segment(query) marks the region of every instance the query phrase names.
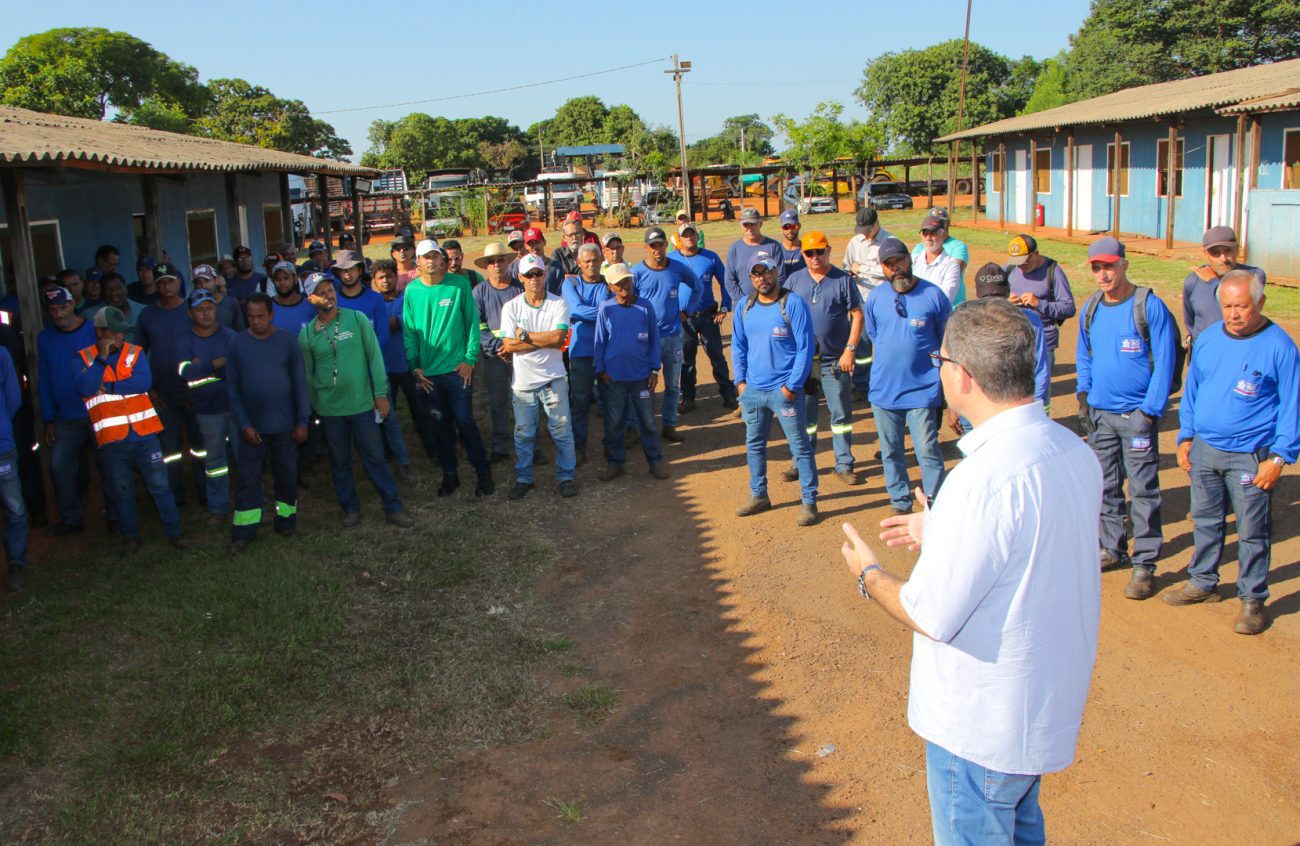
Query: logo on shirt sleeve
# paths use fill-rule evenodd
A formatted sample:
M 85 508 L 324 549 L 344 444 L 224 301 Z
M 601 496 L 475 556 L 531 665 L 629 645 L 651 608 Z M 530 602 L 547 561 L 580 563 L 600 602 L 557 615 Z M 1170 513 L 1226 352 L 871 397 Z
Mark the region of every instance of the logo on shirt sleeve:
M 1140 338 L 1122 338 L 1120 345 L 1120 352 L 1123 354 L 1136 354 L 1142 352 L 1142 344 Z

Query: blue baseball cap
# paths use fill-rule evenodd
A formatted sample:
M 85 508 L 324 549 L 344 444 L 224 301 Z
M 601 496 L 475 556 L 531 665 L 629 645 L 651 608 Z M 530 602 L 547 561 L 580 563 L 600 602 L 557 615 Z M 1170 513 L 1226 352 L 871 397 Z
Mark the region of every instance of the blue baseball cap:
M 777 265 L 774 259 L 769 256 L 766 252 L 759 252 L 754 255 L 750 262 L 749 270 L 752 274 L 753 269 L 760 266 L 766 269 L 771 270 L 776 269 Z
M 189 295 L 188 306 L 193 308 L 204 303 L 216 303 L 215 298 L 211 291 L 205 288 L 197 288 Z
M 1126 256 L 1125 245 L 1113 237 L 1103 237 L 1091 243 L 1088 249 L 1088 260 L 1109 263 L 1117 262 Z
M 143 256 L 138 259 L 136 264 L 137 268 L 146 268 L 152 270 L 154 269 L 156 263 L 150 256 Z
M 792 208 L 781 211 L 779 219 L 780 225 L 795 224 L 799 223 L 799 216 L 796 210 Z
M 891 237 L 884 240 L 879 247 L 877 257 L 878 261 L 883 262 L 889 259 L 904 256 L 910 256 L 910 252 L 902 241 L 896 238 Z
M 328 274 L 320 272 L 316 272 L 311 274 L 304 283 L 304 289 L 306 294 L 312 294 L 321 284 L 328 284 L 333 285 L 333 278 Z

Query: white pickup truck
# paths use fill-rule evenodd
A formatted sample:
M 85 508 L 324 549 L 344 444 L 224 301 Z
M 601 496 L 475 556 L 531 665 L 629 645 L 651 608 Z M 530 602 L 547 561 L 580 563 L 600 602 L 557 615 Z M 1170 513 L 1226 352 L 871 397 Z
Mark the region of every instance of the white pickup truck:
M 583 194 L 576 182 L 566 181 L 555 181 L 551 183 L 554 208 L 556 215 L 562 215 L 572 210 L 581 208 Z M 545 217 L 546 205 L 546 195 L 544 186 L 537 185 L 528 188 L 524 195 L 524 204 L 533 212 L 535 218 Z

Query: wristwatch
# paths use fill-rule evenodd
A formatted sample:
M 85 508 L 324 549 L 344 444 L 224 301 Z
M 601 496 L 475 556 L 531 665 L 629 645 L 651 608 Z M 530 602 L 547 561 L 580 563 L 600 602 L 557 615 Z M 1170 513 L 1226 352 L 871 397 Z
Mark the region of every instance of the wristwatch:
M 529 331 L 525 329 L 521 331 L 520 340 L 525 343 L 531 343 Z
M 1278 455 L 1273 455 L 1268 459 L 1280 468 L 1285 467 L 1287 463 L 1285 459 Z
M 863 598 L 870 600 L 871 598 L 866 589 L 865 578 L 867 573 L 872 570 L 880 570 L 883 568 L 877 563 L 866 565 L 861 569 L 858 579 L 858 588 L 859 592 Z
M 856 350 L 856 344 L 846 344 L 845 349 L 849 351 L 853 351 Z

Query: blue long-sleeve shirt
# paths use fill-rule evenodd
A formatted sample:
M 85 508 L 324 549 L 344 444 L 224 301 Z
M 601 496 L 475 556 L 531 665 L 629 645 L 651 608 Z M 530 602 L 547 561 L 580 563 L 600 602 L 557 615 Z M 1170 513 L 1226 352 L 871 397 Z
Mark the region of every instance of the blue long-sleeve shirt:
M 302 353 L 295 335 L 277 328 L 268 338 L 260 339 L 246 331 L 238 334 L 230 343 L 227 353 L 226 386 L 232 418 L 237 428 L 241 430 L 250 425 L 261 434 L 275 434 L 287 432 L 298 426 L 306 426 L 311 412 Z
M 745 383 L 748 388 L 767 391 L 782 387 L 796 392 L 807 382 L 813 362 L 815 342 L 813 324 L 807 304 L 797 296 L 788 294 L 784 297 L 785 317 L 778 301 L 767 304 L 757 300 L 751 308 L 744 302 L 739 303 L 734 318 L 732 345 L 736 384 Z
M 22 403 L 22 393 L 19 378 L 11 356 L 7 350 L 0 346 L 0 391 L 4 404 L 3 414 L 0 414 L 0 456 L 14 452 L 16 448 L 12 422 Z
M 579 357 L 594 357 L 595 328 L 600 305 L 612 296 L 604 280 L 594 283 L 588 283 L 578 275 L 570 275 L 563 280 L 562 295 L 569 309 L 572 330 L 568 351 L 570 358 Z
M 153 386 L 153 380 L 150 361 L 146 355 L 140 354 L 132 366 L 132 375 L 124 380 L 113 382 L 111 392 L 124 395 L 147 394 Z M 78 355 L 77 361 L 73 364 L 76 387 L 83 399 L 97 395 L 104 386 L 103 378 L 107 368 L 97 358 L 87 367 Z M 127 428 L 127 433 L 121 442 L 130 442 L 143 440 L 154 435 L 139 435 L 132 426 Z M 115 371 L 125 348 L 120 348 L 105 359 Z
M 1204 265 L 1186 276 L 1183 285 L 1182 303 L 1183 309 L 1183 328 L 1190 336 L 1194 343 L 1202 332 L 1222 319 L 1217 293 L 1221 278 L 1208 269 L 1209 265 Z M 1267 276 L 1263 269 L 1245 264 L 1238 264 L 1235 269 L 1251 271 L 1266 284 Z M 1214 277 L 1208 281 L 1201 278 L 1201 272 Z
M 1022 307 L 1023 312 L 1033 328 L 1035 333 L 1035 365 L 1034 378 L 1035 386 L 1034 397 L 1046 407 L 1050 405 L 1050 384 L 1051 380 L 1050 361 L 1050 353 L 1044 323 L 1037 310 L 1032 308 Z
M 733 242 L 728 249 L 725 264 L 725 286 L 735 310 L 739 311 L 740 303 L 755 292 L 750 280 L 749 271 L 757 253 L 763 253 L 776 264 L 777 282 L 781 285 L 785 279 L 785 268 L 782 249 L 779 243 L 771 238 L 764 236 L 758 245 L 747 244 L 743 239 Z
M 357 296 L 349 296 L 343 293 L 341 287 L 338 292 L 337 303 L 339 308 L 349 308 L 357 311 L 367 316 L 370 320 L 381 349 L 387 345 L 390 333 L 388 321 L 389 313 L 388 306 L 382 294 L 368 287 L 363 287 Z
M 404 300 L 404 294 L 398 294 L 394 299 L 384 301 L 387 312 L 389 333 L 388 341 L 383 345 L 382 352 L 386 370 L 389 374 L 410 372 L 410 366 L 406 356 L 402 326 L 402 312 Z
M 1193 349 L 1179 414 L 1179 443 L 1198 436 L 1213 448 L 1236 453 L 1252 453 L 1264 447 L 1289 463 L 1295 463 L 1300 452 L 1300 355 L 1293 340 L 1278 326 L 1270 322 L 1252 335 L 1243 337 L 1231 336 L 1220 322 L 1203 331 Z
M 668 259 L 684 264 L 694 275 L 698 283 L 698 296 L 695 307 L 692 311 L 706 311 L 719 304 L 719 300 L 715 298 L 713 290 L 713 280 L 718 283 L 721 309 L 728 311 L 732 310 L 732 299 L 725 283 L 726 268 L 716 252 L 701 248 L 694 254 L 689 256 L 676 249 L 668 253 Z
M 37 338 L 39 368 L 38 389 L 43 422 L 84 420 L 89 416 L 73 376 L 81 364 L 79 351 L 95 344 L 96 338 L 92 322 L 85 319 L 76 330 L 65 332 L 53 327 L 42 330 Z
M 183 401 L 186 389 L 178 369 L 191 325 L 187 307 L 183 304 L 167 310 L 156 304 L 143 309 L 137 321 L 134 341 L 147 352 L 151 371 L 157 374 L 154 388 L 160 397 L 171 402 Z
M 890 285 L 881 285 L 871 290 L 864 308 L 865 330 L 873 345 L 873 356 L 869 402 L 886 409 L 897 410 L 938 407 L 942 405 L 942 391 L 938 369 L 934 368 L 929 354 L 940 349 L 952 305 L 941 287 L 919 279 L 910 291 L 899 295 Z
M 226 366 L 213 367 L 213 362 L 218 359 L 225 359 L 230 342 L 237 334 L 227 326 L 219 325 L 211 336 L 199 337 L 191 329 L 188 333 L 187 344 L 182 347 L 182 361 L 178 366 L 180 374 L 188 389 L 195 412 L 199 414 L 224 414 L 230 410 L 224 380 L 226 373 Z
M 652 304 L 640 297 L 633 303 L 623 307 L 612 297 L 601 303 L 598 310 L 593 348 L 593 366 L 597 374 L 605 373 L 615 381 L 624 382 L 641 381 L 660 369 L 662 355 L 659 338 L 658 319 Z
M 497 288 L 489 282 L 473 287 L 471 294 L 479 315 L 479 326 L 480 348 L 485 355 L 496 356 L 502 344 L 502 339 L 499 333 L 502 310 L 505 304 L 524 292 L 522 284 L 514 279 L 504 288 Z
M 285 305 L 276 300 L 273 304 L 271 322 L 276 328 L 292 334 L 295 338 L 302 327 L 316 316 L 316 310 L 304 295 L 295 305 Z
M 669 261 L 664 269 L 650 269 L 643 261 L 633 268 L 634 285 L 638 299 L 645 298 L 653 306 L 659 321 L 659 334 L 661 338 L 678 336 L 681 332 L 681 312 L 688 308 L 690 301 L 683 302 L 681 294 L 684 288 L 690 289 L 693 301 L 698 283 L 694 275 L 683 264 Z
M 1138 410 L 1151 417 L 1160 418 L 1167 405 L 1173 377 L 1176 337 L 1173 319 L 1166 306 L 1153 292 L 1147 299 L 1145 311 L 1150 335 L 1150 358 L 1147 343 L 1138 331 L 1133 315 L 1134 293 L 1118 303 L 1109 303 L 1103 298 L 1095 313 L 1090 329 L 1085 329 L 1086 318 L 1080 322 L 1077 356 L 1077 390 L 1086 393 L 1089 406 L 1121 415 Z

